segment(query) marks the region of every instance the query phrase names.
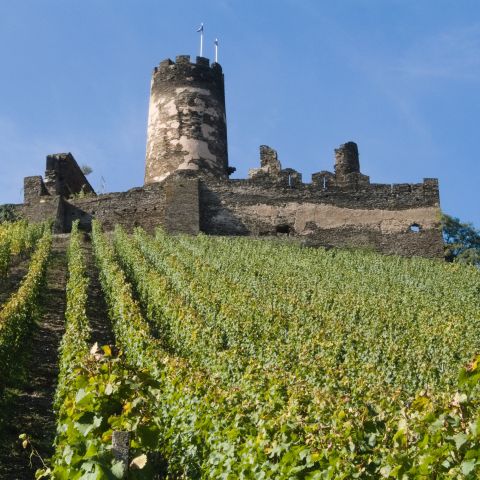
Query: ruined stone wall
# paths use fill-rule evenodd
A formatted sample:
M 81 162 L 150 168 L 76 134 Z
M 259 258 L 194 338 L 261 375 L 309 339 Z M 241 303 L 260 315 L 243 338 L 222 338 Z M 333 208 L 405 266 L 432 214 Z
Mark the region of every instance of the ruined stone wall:
M 200 190 L 200 202 L 201 206 L 200 227 L 204 233 L 223 235 L 296 235 L 310 245 L 367 247 L 386 253 L 443 257 L 438 192 L 438 182 L 427 179 L 420 184 L 380 185 L 366 185 L 362 188 L 343 188 L 339 186 L 324 188 L 314 184 L 300 184 L 293 187 L 282 184 L 256 182 L 252 180 L 232 180 L 228 182 L 215 182 L 202 180 Z
M 40 196 L 49 195 L 41 176 L 32 176 L 24 178 L 24 201 L 26 205 L 32 202 L 37 203 Z
M 32 201 L 23 205 L 23 209 L 22 216 L 30 222 L 41 222 L 49 220 L 53 220 L 53 229 L 55 233 L 61 233 L 65 231 L 65 226 L 64 222 L 65 218 L 65 203 L 61 196 L 51 196 L 50 195 L 39 197 L 36 201 Z
M 118 223 L 130 231 L 135 227 L 139 226 L 152 233 L 157 226 L 162 226 L 172 233 L 182 233 L 197 234 L 199 230 L 199 199 L 198 178 L 179 173 L 170 177 L 161 183 L 157 183 L 144 187 L 132 189 L 126 192 L 112 193 L 68 200 L 65 202 L 64 223 L 65 231 L 70 231 L 73 222 L 78 219 L 80 223 L 80 229 L 90 231 L 92 219 L 96 218 L 101 222 L 105 230 L 112 230 Z
M 48 155 L 46 160 L 45 183 L 46 188 L 51 195 L 58 195 L 65 197 L 81 193 L 87 194 L 95 192 L 71 153 L 60 153 L 56 154 Z
M 169 59 L 160 63 L 159 67 L 155 68 L 152 79 L 148 122 L 145 184 L 161 181 L 178 169 L 199 171 L 203 174 L 211 174 L 221 178 L 227 176 L 228 163 L 224 84 L 224 80 L 221 66 L 215 62 L 210 68 L 208 58 L 197 57 L 196 64 L 190 63 L 190 57 L 185 55 L 176 57 L 176 64 Z

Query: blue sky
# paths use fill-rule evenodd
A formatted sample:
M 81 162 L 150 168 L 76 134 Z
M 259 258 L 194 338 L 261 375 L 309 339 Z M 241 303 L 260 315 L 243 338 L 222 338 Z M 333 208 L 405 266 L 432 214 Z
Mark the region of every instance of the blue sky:
M 220 38 L 220 60 L 225 72 L 230 164 L 237 167 L 236 177 L 245 177 L 249 168 L 258 166 L 258 146 L 264 143 L 277 149 L 283 166 L 300 170 L 308 182 L 312 172 L 333 169 L 333 148 L 349 140 L 358 142 L 362 172 L 370 176 L 372 182 L 387 183 L 421 182 L 424 177 L 439 177 L 442 210 L 480 227 L 480 155 L 479 151 L 480 73 L 480 0 L 206 0 L 166 2 L 159 0 L 4 0 L 0 4 L 0 55 L 3 73 L 0 77 L 0 202 L 21 202 L 23 176 L 43 174 L 46 154 L 71 151 L 80 164 L 88 164 L 95 170 L 90 179 L 97 191 L 104 176 L 107 191 L 119 191 L 143 184 L 147 110 L 151 71 L 164 58 L 198 53 L 198 23 L 205 22 L 206 55 L 213 59 L 213 39 Z

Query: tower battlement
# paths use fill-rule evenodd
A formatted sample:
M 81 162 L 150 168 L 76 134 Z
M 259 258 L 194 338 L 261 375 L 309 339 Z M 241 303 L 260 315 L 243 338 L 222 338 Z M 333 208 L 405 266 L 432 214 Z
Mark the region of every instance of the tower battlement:
M 210 61 L 209 58 L 197 56 L 195 62 L 191 62 L 191 55 L 178 55 L 173 62 L 169 57 L 160 62 L 158 66 L 154 67 L 154 74 L 159 72 L 164 73 L 175 71 L 180 71 L 187 73 L 190 71 L 200 69 L 199 73 L 205 73 L 205 68 L 209 68 L 214 73 L 222 78 L 223 73 L 221 65 L 215 62 L 210 65 Z

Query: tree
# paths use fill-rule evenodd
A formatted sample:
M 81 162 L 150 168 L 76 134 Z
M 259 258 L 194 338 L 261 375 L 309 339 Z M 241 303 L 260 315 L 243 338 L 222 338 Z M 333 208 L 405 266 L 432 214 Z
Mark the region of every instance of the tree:
M 18 219 L 18 215 L 15 209 L 14 205 L 10 204 L 0 205 L 0 223 L 7 222 L 12 222 L 17 220 Z
M 81 168 L 82 173 L 86 176 L 87 176 L 93 172 L 93 169 L 88 165 L 82 165 Z
M 445 246 L 445 257 L 447 261 L 476 265 L 480 267 L 480 231 L 476 230 L 471 223 L 463 223 L 457 218 L 443 213 L 441 222 L 442 222 L 443 235 Z

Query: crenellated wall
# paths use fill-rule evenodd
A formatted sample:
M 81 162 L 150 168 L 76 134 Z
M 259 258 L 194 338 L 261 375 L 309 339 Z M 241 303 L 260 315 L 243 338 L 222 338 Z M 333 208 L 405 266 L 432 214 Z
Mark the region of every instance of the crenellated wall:
M 380 185 L 370 185 L 361 189 L 350 189 L 338 187 L 322 188 L 314 184 L 304 184 L 289 188 L 286 184 L 263 183 L 246 180 L 232 180 L 227 183 L 202 180 L 200 192 L 200 228 L 206 233 L 218 235 L 246 235 L 271 236 L 287 234 L 301 238 L 308 245 L 367 247 L 386 253 L 435 257 L 443 257 L 443 245 L 440 226 L 440 212 L 438 198 L 438 182 L 426 178 L 422 184 Z

